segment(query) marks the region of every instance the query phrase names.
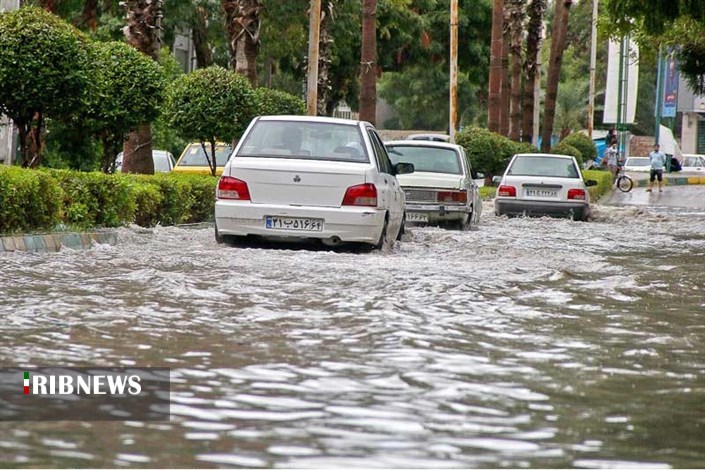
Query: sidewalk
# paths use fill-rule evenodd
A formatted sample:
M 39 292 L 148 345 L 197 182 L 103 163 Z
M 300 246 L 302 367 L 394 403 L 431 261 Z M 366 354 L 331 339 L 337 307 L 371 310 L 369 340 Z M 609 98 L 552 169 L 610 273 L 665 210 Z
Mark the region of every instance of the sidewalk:
M 690 174 L 684 175 L 677 173 L 664 174 L 664 183 L 666 186 L 697 185 L 705 185 L 705 175 Z M 627 174 L 634 180 L 634 187 L 645 187 L 649 185 L 649 173 L 634 173 L 632 172 Z

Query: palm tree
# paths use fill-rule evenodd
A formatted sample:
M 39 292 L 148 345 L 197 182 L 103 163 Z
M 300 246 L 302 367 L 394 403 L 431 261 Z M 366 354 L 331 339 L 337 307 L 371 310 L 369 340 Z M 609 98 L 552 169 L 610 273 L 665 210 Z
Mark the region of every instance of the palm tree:
M 319 44 L 319 52 L 317 104 L 317 115 L 325 116 L 327 112 L 327 106 L 330 95 L 331 87 L 331 82 L 329 72 L 331 63 L 332 47 L 333 42 L 332 31 L 334 20 L 334 0 L 327 0 L 321 9 L 320 37 Z
M 126 9 L 127 24 L 123 30 L 127 43 L 156 61 L 159 61 L 160 49 L 161 21 L 163 14 L 162 0 L 125 0 L 122 4 Z M 131 173 L 154 174 L 154 169 L 152 155 L 152 137 L 150 123 L 142 123 L 135 132 L 129 133 L 123 147 L 123 171 Z
M 504 0 L 493 0 L 492 17 L 491 48 L 489 79 L 488 108 L 488 127 L 490 131 L 498 132 L 500 128 L 501 112 L 502 63 L 503 43 L 503 20 Z
M 572 5 L 572 0 L 558 0 L 555 4 L 555 12 L 553 22 L 550 59 L 547 77 L 542 136 L 541 150 L 547 153 L 550 149 L 555 113 L 557 93 L 563 55 L 566 43 L 566 37 L 570 8 Z
M 526 78 L 523 96 L 522 113 L 522 141 L 527 142 L 532 142 L 533 134 L 534 94 L 534 85 L 538 72 L 538 62 L 542 32 L 543 18 L 547 4 L 547 0 L 532 0 L 527 7 L 529 19 L 527 29 L 527 41 L 524 69 Z
M 511 87 L 509 131 L 509 138 L 515 141 L 519 141 L 521 129 L 521 100 L 522 92 L 521 88 L 522 82 L 522 52 L 524 5 L 524 0 L 509 0 L 508 5 L 510 43 L 511 63 Z
M 377 0 L 363 0 L 362 40 L 361 63 L 360 119 L 375 124 L 376 104 L 377 53 L 376 46 L 376 20 L 375 15 Z
M 257 86 L 258 81 L 256 63 L 260 39 L 259 39 L 261 23 L 260 16 L 264 8 L 263 0 L 221 0 L 221 4 L 225 13 L 231 58 L 230 63 L 231 68 L 247 77 L 253 87 Z

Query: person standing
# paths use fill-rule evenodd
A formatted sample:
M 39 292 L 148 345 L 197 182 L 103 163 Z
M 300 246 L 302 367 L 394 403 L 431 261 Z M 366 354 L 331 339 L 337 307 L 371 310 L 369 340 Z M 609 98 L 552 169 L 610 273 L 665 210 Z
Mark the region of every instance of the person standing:
M 605 151 L 605 155 L 603 159 L 603 165 L 605 161 L 610 172 L 612 176 L 611 182 L 614 186 L 619 170 L 619 152 L 616 140 L 612 140 L 610 147 Z
M 650 174 L 650 181 L 649 188 L 645 191 L 651 192 L 653 188 L 655 180 L 658 180 L 659 192 L 662 192 L 663 168 L 666 162 L 666 157 L 664 153 L 660 152 L 660 148 L 659 144 L 655 144 L 654 149 L 649 155 L 651 167 Z

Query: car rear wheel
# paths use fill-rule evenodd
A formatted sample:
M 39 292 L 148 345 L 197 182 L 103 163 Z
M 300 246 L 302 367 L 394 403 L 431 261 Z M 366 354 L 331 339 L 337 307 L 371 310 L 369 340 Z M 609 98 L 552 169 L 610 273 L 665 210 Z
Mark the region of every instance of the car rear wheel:
M 388 235 L 388 219 L 389 218 L 385 217 L 385 221 L 378 242 L 374 246 L 374 250 L 382 250 L 386 247 L 390 245 L 390 241 Z
M 464 231 L 469 229 L 471 225 L 471 214 L 467 214 L 461 219 L 455 220 L 447 222 L 447 228 L 455 230 Z
M 218 232 L 217 225 L 215 228 L 215 239 L 216 243 L 229 245 L 231 246 L 236 244 L 239 237 L 238 237 L 231 235 L 227 235 L 221 234 Z
M 400 227 L 398 231 L 396 239 L 397 241 L 401 241 L 403 234 L 404 236 L 405 230 L 406 216 L 406 212 L 404 212 L 403 215 Z

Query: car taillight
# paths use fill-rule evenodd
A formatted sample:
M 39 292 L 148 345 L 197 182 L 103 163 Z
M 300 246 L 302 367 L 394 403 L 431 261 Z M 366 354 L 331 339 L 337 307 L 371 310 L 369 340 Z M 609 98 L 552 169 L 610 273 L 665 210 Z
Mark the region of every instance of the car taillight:
M 586 195 L 585 190 L 581 189 L 577 189 L 573 188 L 575 189 L 569 189 L 568 191 L 567 198 L 570 199 L 586 200 Z
M 460 203 L 465 204 L 467 201 L 467 191 L 439 191 L 437 194 L 437 202 L 442 203 Z
M 498 196 L 507 197 L 516 197 L 516 187 L 512 186 L 503 185 L 498 187 L 497 194 Z
M 217 198 L 221 199 L 250 200 L 249 189 L 246 182 L 233 177 L 223 176 L 219 181 L 217 189 Z
M 342 204 L 344 206 L 366 206 L 377 207 L 377 191 L 375 185 L 370 183 L 365 183 L 347 188 Z

